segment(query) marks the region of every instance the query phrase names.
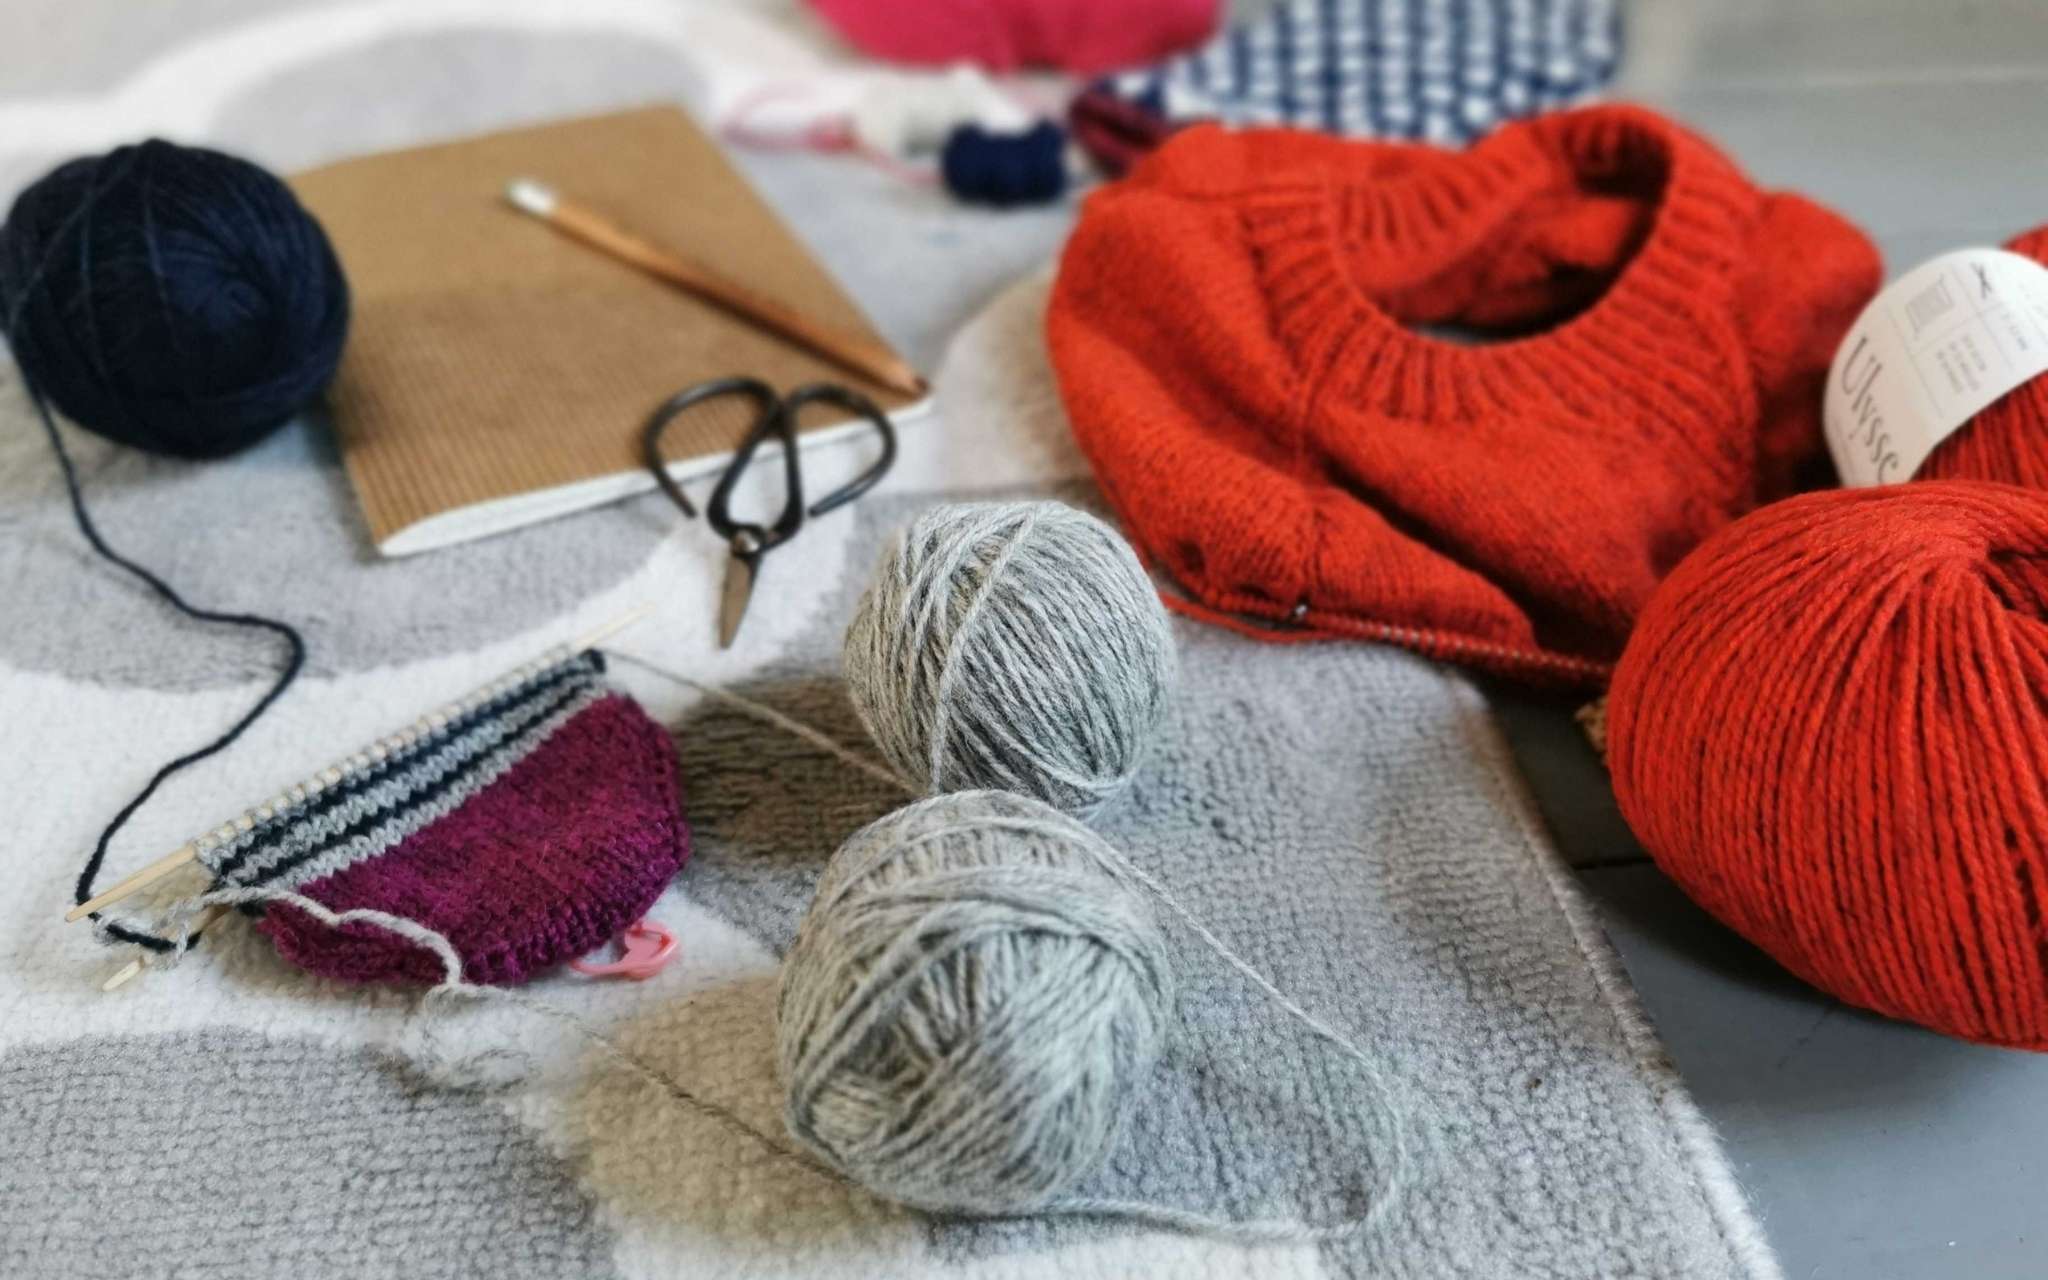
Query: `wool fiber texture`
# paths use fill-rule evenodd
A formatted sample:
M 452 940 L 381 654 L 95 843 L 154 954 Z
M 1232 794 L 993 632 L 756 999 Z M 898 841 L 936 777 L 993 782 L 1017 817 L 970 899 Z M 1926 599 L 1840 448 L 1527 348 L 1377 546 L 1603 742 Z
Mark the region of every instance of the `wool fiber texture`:
M 850 838 L 829 864 L 783 968 L 779 999 L 778 1066 L 788 1092 L 787 1125 L 806 1149 L 870 1189 L 923 1208 L 981 1214 L 1029 1213 L 1068 1192 L 1108 1157 L 1138 1092 L 1147 1086 L 1170 1021 L 1173 979 L 1166 946 L 1142 891 L 1120 871 L 1120 858 L 1085 826 L 1035 801 L 986 790 L 933 797 L 883 818 Z
M 992 788 L 1027 795 L 1084 819 L 1095 815 L 1128 784 L 1158 726 L 1175 675 L 1175 650 L 1163 605 L 1129 545 L 1101 519 L 1057 502 L 939 505 L 915 518 L 885 554 L 847 632 L 842 663 L 852 699 L 875 742 L 906 784 L 926 793 Z
M 1702 906 L 1806 981 L 1849 1003 L 1975 1041 L 2048 1050 L 2048 799 L 2041 780 L 2048 775 L 2048 495 L 1985 481 L 1946 480 L 1814 493 L 1757 512 L 1694 553 L 1658 594 L 1626 652 L 1608 700 L 1609 761 L 1623 814 L 1660 866 Z
M 1880 282 L 1880 259 L 1867 236 L 1840 216 L 1793 192 L 1763 190 L 1715 147 L 1676 122 L 1639 106 L 1604 106 L 1557 112 L 1504 127 L 1462 152 L 1281 130 L 1187 129 L 1088 201 L 1062 259 L 1045 335 L 1073 432 L 1133 545 L 1183 592 L 1177 607 L 1271 641 L 1338 636 L 1389 643 L 1533 684 L 1601 685 L 1656 584 L 1691 548 L 1752 507 L 1788 494 L 1821 452 L 1820 393 L 1835 346 Z
M 314 400 L 334 377 L 348 330 L 349 288 L 326 234 L 283 181 L 256 165 L 220 152 L 153 139 L 62 164 L 20 194 L 0 225 L 0 327 L 21 367 L 68 418 L 106 438 L 156 453 L 200 459 L 223 457 L 261 440 Z

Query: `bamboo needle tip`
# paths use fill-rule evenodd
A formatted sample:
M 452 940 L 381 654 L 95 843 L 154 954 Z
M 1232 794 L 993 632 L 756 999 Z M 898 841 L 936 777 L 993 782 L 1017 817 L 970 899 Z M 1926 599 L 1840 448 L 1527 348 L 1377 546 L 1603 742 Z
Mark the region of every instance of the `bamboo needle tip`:
M 654 608 L 650 603 L 641 603 L 623 614 L 585 634 L 572 642 L 571 648 L 579 652 L 595 647 L 601 642 L 651 616 Z
M 172 853 L 161 858 L 95 897 L 70 909 L 64 917 L 66 923 L 70 923 L 112 904 L 159 881 L 197 857 L 196 845 L 188 843 Z
M 555 190 L 532 178 L 518 178 L 508 183 L 504 192 L 506 201 L 517 209 L 539 218 L 546 219 L 553 215 L 559 203 L 559 198 Z
M 112 975 L 102 984 L 100 990 L 104 993 L 114 991 L 141 974 L 145 967 L 145 962 L 139 958 L 130 962 Z

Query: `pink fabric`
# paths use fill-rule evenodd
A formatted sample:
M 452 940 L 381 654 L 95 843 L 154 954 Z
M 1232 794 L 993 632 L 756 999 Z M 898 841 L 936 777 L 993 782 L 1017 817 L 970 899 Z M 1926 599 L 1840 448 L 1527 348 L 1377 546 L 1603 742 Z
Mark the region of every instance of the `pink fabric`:
M 670 736 L 630 699 L 613 693 L 582 710 L 496 781 L 456 809 L 382 854 L 305 885 L 299 891 L 338 912 L 365 906 L 414 920 L 449 938 L 461 955 L 469 982 L 511 985 L 603 945 L 644 915 L 689 856 L 690 842 L 682 811 L 679 766 Z M 355 982 L 436 983 L 444 976 L 436 956 L 371 924 L 353 923 L 335 931 L 288 906 L 273 906 L 260 924 L 287 960 L 319 975 Z
M 1205 40 L 1217 26 L 1219 0 L 810 0 L 811 6 L 849 42 L 871 56 L 902 63 L 933 65 L 967 61 L 996 72 L 1025 67 L 1052 67 L 1087 75 L 1146 64 Z

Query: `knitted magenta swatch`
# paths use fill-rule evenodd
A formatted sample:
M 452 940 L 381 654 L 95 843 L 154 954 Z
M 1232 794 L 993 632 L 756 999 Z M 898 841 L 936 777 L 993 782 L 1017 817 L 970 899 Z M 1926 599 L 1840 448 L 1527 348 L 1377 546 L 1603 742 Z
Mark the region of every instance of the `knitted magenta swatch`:
M 1075 435 L 1138 549 L 1191 596 L 1175 607 L 1277 639 L 1349 636 L 1388 642 L 1528 680 L 1593 684 L 1604 678 L 1656 583 L 1699 541 L 1759 503 L 1784 494 L 1819 446 L 1820 387 L 1836 342 L 1880 282 L 1879 256 L 1857 228 L 1799 195 L 1761 191 L 1711 145 L 1653 111 L 1611 106 L 1561 112 L 1504 127 L 1464 152 L 1278 130 L 1188 129 L 1090 200 L 1063 259 L 1046 322 L 1051 355 Z
M 670 737 L 635 702 L 602 683 L 602 657 L 588 652 L 526 670 L 475 699 L 446 725 L 397 750 L 360 758 L 314 794 L 202 854 L 222 886 L 292 889 L 337 912 L 366 907 L 410 919 L 446 937 L 457 948 L 468 982 L 513 984 L 603 945 L 646 912 L 690 855 L 690 836 L 683 816 L 679 765 Z M 414 944 L 366 922 L 332 928 L 287 905 L 269 905 L 259 925 L 286 959 L 314 973 L 353 982 L 435 983 L 443 977 L 438 959 Z

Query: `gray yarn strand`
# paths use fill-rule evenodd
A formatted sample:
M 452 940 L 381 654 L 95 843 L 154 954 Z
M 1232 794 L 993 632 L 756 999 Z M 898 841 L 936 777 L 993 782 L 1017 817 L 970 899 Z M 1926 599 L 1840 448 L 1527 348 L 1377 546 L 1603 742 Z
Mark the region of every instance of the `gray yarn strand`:
M 1166 614 L 1146 573 L 1125 541 L 1097 518 L 1057 502 L 944 505 L 921 514 L 893 541 L 846 634 L 843 667 L 852 701 L 887 761 L 909 787 L 923 794 L 990 788 L 1031 796 L 1078 817 L 1091 817 L 1120 792 L 1135 773 L 1165 709 L 1175 670 L 1175 651 Z

